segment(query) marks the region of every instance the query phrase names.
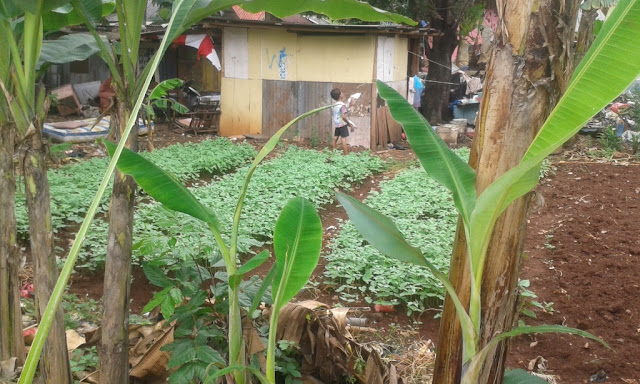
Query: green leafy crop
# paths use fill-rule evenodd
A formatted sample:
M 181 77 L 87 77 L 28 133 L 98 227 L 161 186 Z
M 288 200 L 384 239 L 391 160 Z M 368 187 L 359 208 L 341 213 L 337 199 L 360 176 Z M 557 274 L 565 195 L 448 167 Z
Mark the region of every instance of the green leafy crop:
M 444 288 L 437 278 L 432 275 L 428 268 L 396 262 L 382 254 L 366 242 L 351 223 L 347 222 L 333 242 L 331 253 L 326 256 L 329 262 L 326 266 L 325 274 L 335 286 L 342 299 L 347 301 L 364 300 L 370 303 L 384 303 L 401 304 L 406 307 L 408 313 L 424 311 L 429 305 L 439 304 L 444 298 Z M 452 248 L 456 225 L 458 215 L 449 192 L 420 169 L 415 167 L 399 173 L 393 179 L 382 182 L 379 191 L 373 191 L 366 200 L 368 205 L 391 217 L 410 243 L 421 250 L 438 268 L 446 273 Z M 461 157 L 468 158 L 469 149 L 464 148 L 456 151 Z

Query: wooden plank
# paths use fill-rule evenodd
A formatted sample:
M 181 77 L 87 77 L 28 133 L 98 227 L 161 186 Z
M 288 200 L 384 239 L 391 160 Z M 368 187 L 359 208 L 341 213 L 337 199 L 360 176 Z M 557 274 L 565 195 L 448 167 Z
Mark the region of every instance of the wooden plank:
M 377 131 L 377 125 L 378 127 L 376 115 L 377 105 L 377 88 L 375 82 L 371 84 L 371 95 L 372 93 L 370 104 L 370 110 L 375 112 L 371 113 L 370 134 L 370 148 L 375 150 L 378 146 L 377 141 L 378 136 Z
M 396 142 L 400 140 L 401 136 L 401 132 L 402 128 L 400 124 L 395 121 L 391 115 L 388 107 L 385 107 L 385 112 L 388 130 L 389 138 L 389 142 Z
M 386 146 L 389 138 L 387 132 L 387 122 L 385 110 L 387 108 L 383 106 L 376 109 L 377 123 L 377 131 L 378 139 L 377 146 Z

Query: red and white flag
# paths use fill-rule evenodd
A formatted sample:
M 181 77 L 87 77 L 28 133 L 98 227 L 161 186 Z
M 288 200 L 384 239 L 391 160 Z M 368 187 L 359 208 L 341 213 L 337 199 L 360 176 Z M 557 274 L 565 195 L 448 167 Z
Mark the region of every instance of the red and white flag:
M 196 35 L 182 35 L 175 39 L 173 43 L 179 45 L 184 45 L 192 47 L 198 49 L 198 55 L 206 57 L 218 70 L 222 70 L 221 69 L 219 58 L 214 48 L 213 42 L 209 36 L 205 34 L 200 34 Z

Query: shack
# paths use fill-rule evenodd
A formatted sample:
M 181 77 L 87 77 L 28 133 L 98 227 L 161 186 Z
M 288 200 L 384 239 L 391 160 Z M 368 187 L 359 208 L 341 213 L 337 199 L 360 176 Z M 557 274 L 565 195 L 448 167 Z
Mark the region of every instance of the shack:
M 403 95 L 407 95 L 408 78 L 418 72 L 419 41 L 421 37 L 434 31 L 398 25 L 336 25 L 300 16 L 279 20 L 264 14 L 250 14 L 234 8 L 239 19 L 233 21 L 210 19 L 203 26 L 204 30 L 221 33 L 221 58 L 220 85 L 221 103 L 220 134 L 225 136 L 250 133 L 271 136 L 281 127 L 296 116 L 320 106 L 331 104 L 330 91 L 338 86 L 346 95 L 362 93 L 351 109 L 351 119 L 357 127 L 348 140 L 349 144 L 370 148 L 384 145 L 401 138 L 401 127 L 390 118 L 388 110 L 378 98 L 375 85 L 376 80 L 384 81 Z M 326 141 L 332 136 L 330 112 L 327 110 L 305 119 L 290 129 L 289 137 Z
M 408 79 L 419 72 L 420 45 L 424 38 L 435 33 L 432 29 L 389 24 L 369 25 L 338 25 L 310 16 L 299 15 L 283 19 L 279 19 L 267 13 L 249 14 L 237 6 L 220 15 L 206 19 L 186 32 L 187 36 L 204 36 L 212 41 L 214 60 L 188 44 L 175 44 L 166 53 L 154 80 L 158 82 L 172 77 L 192 81 L 192 86 L 202 93 L 219 94 L 220 104 L 219 135 L 226 136 L 245 134 L 271 136 L 281 127 L 296 116 L 318 107 L 331 104 L 330 91 L 338 86 L 346 95 L 360 93 L 361 97 L 353 104 L 350 117 L 357 127 L 348 140 L 349 144 L 373 148 L 401 139 L 401 127 L 391 119 L 387 108 L 377 96 L 375 80 L 383 81 L 405 96 L 408 92 Z M 326 110 L 302 121 L 290 129 L 288 137 L 327 142 L 332 136 L 330 112 Z M 149 26 L 141 38 L 141 63 L 146 64 L 153 54 L 164 31 L 158 27 Z M 85 72 L 84 81 L 100 80 L 89 69 L 92 58 L 85 62 L 66 65 L 63 72 Z M 63 80 L 74 81 L 67 75 L 55 79 L 58 84 Z

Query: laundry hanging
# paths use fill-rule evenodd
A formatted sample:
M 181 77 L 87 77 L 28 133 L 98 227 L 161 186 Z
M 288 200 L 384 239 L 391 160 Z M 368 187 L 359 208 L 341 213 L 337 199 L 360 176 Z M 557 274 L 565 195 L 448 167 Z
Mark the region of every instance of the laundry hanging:
M 217 70 L 221 70 L 221 65 L 212 40 L 208 35 L 204 34 L 199 34 L 197 35 L 182 35 L 175 39 L 173 43 L 177 45 L 184 45 L 192 47 L 198 49 L 198 56 L 204 56 L 215 66 Z

